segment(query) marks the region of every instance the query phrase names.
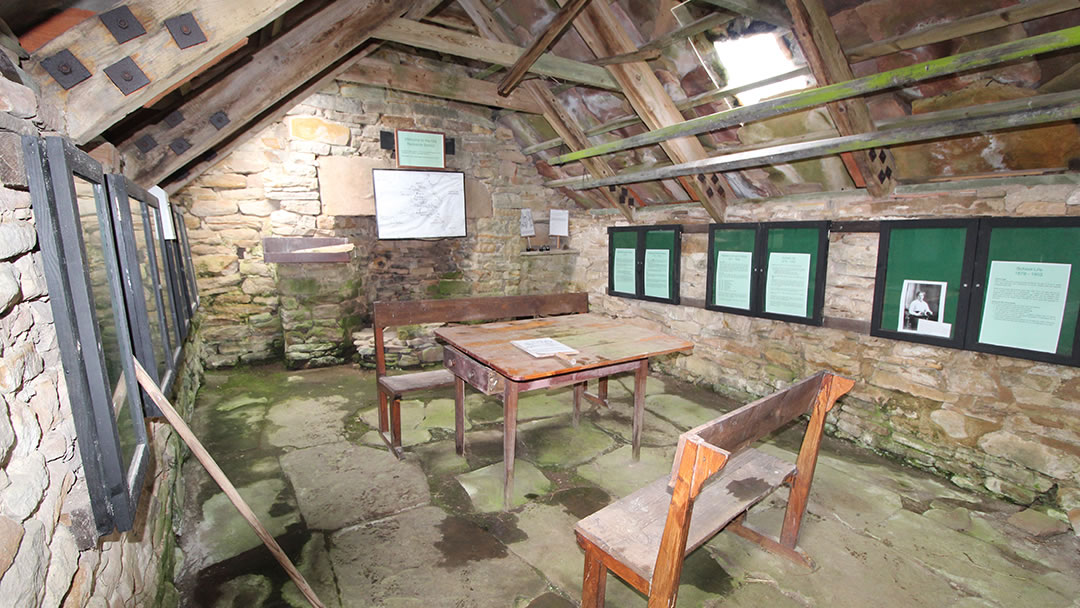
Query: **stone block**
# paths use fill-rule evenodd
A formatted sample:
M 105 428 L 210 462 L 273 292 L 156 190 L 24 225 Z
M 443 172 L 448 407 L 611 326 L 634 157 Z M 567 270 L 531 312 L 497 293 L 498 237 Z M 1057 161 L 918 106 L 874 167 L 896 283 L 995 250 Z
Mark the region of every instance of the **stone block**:
M 240 213 L 251 216 L 262 217 L 267 217 L 276 210 L 276 206 L 267 200 L 252 200 L 248 201 L 239 201 L 238 205 Z
M 0 260 L 6 260 L 22 254 L 33 249 L 37 242 L 35 227 L 27 222 L 15 221 L 0 224 Z
M 245 188 L 247 185 L 247 178 L 241 174 L 231 173 L 212 173 L 205 174 L 198 179 L 198 184 L 207 188 L 224 189 L 234 189 Z
M 315 216 L 321 212 L 322 206 L 318 198 L 310 199 L 285 199 L 281 201 L 281 209 L 302 215 Z M 306 195 L 310 194 L 317 197 L 317 193 L 301 193 Z
M 21 145 L 21 137 L 18 133 L 0 132 L 0 185 L 11 186 L 21 189 L 28 187 L 26 166 L 25 167 Z
M 36 97 L 32 89 L 18 83 L 0 77 L 0 112 L 6 112 L 18 118 L 25 119 L 31 118 L 37 115 L 38 106 Z
M 192 205 L 190 209 L 191 214 L 199 217 L 232 215 L 237 213 L 238 207 L 236 201 L 217 199 L 197 199 Z
M 16 303 L 20 300 L 22 295 L 20 282 L 16 278 L 13 265 L 9 263 L 0 263 L 0 314 L 5 314 Z
M 238 259 L 237 255 L 211 255 L 207 256 L 200 256 L 194 260 L 197 273 L 204 275 L 229 274 L 236 272 Z
M 336 145 L 349 145 L 351 133 L 348 127 L 337 123 L 333 123 L 314 116 L 291 116 L 286 119 L 290 136 L 297 139 Z
M 1053 518 L 1043 512 L 1029 508 L 1014 514 L 1008 518 L 1010 524 L 1037 538 L 1045 538 L 1064 533 L 1070 528 L 1068 524 Z
M 319 159 L 318 186 L 325 214 L 335 216 L 371 216 L 375 214 L 374 193 L 372 182 L 372 168 L 393 168 L 393 162 L 384 159 L 355 156 L 324 156 Z

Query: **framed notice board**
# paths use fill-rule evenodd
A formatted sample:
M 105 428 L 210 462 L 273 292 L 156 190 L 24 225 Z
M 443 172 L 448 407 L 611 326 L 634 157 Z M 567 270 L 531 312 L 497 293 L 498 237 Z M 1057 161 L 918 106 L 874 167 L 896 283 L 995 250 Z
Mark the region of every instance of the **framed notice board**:
M 1077 326 L 1080 309 L 1080 217 L 1056 218 L 988 218 L 980 220 L 966 347 L 973 350 L 1080 367 L 1080 333 Z
M 828 221 L 816 222 L 787 222 L 732 224 L 715 224 L 710 226 L 706 305 L 707 309 L 821 326 L 828 250 Z
M 673 304 L 679 304 L 679 283 L 682 229 L 680 225 L 663 225 L 639 227 L 609 227 L 608 294 L 612 295 Z
M 978 223 L 976 219 L 949 219 L 882 222 L 881 226 L 870 335 L 963 349 L 966 332 L 972 271 L 974 263 Z

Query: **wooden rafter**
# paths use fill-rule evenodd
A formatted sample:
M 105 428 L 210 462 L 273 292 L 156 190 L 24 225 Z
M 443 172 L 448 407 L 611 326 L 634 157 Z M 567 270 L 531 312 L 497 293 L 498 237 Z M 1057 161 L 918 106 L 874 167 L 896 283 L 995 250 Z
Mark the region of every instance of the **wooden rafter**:
M 829 84 L 852 80 L 854 76 L 837 38 L 834 28 L 820 0 L 786 0 L 793 19 L 793 31 L 819 84 Z M 886 149 L 877 149 L 872 155 L 865 152 L 845 153 L 844 163 L 857 186 L 864 186 L 873 197 L 887 196 L 895 186 L 895 162 L 890 151 Z M 866 102 L 861 97 L 827 104 L 828 111 L 841 136 L 854 135 L 874 131 L 874 125 Z
M 536 37 L 511 67 L 498 86 L 498 95 L 507 96 L 518 86 L 533 63 L 559 38 L 590 0 L 570 0 L 560 10 L 552 21 L 542 33 Z
M 532 96 L 516 91 L 505 97 L 498 94 L 494 83 L 445 72 L 437 73 L 417 67 L 395 64 L 370 58 L 366 58 L 356 62 L 337 79 L 341 80 L 372 85 L 419 94 L 535 114 L 543 114 L 543 109 Z
M 549 162 L 557 164 L 665 141 L 674 138 L 703 133 L 743 123 L 754 122 L 819 106 L 826 103 L 913 84 L 935 78 L 1080 46 L 1080 26 L 1078 26 L 908 66 L 843 82 L 816 88 L 688 120 L 666 127 L 551 158 Z
M 376 30 L 374 37 L 415 47 L 505 66 L 513 65 L 525 50 L 515 45 L 404 19 L 395 19 L 384 24 Z M 530 72 L 563 80 L 616 91 L 620 86 L 603 68 L 544 53 L 530 67 Z
M 702 0 L 707 3 L 735 13 L 747 16 L 757 20 L 772 24 L 782 28 L 790 28 L 792 24 L 791 18 L 779 7 L 766 0 Z
M 649 128 L 654 129 L 681 122 L 684 118 L 648 64 L 639 62 L 607 66 L 619 83 L 635 112 Z M 574 27 L 597 56 L 617 55 L 637 49 L 619 23 L 606 0 L 594 0 L 574 23 Z M 699 200 L 716 222 L 723 221 L 727 198 L 735 196 L 725 177 L 718 175 L 710 177 L 701 174 L 695 179 L 684 179 L 679 181 L 692 197 Z M 674 163 L 683 163 L 705 159 L 709 156 L 697 138 L 681 138 L 664 142 L 661 146 Z
M 54 112 L 65 123 L 57 126 L 79 144 L 83 144 L 104 131 L 128 114 L 190 76 L 196 70 L 240 41 L 276 19 L 297 4 L 300 0 L 283 0 L 220 2 L 213 0 L 133 0 L 125 3 L 145 29 L 147 33 L 119 45 L 99 19 L 87 19 L 44 45 L 34 53 L 30 73 L 41 88 L 41 103 L 54 105 Z M 68 50 L 90 73 L 90 77 L 66 90 L 43 68 L 42 61 Z M 207 42 L 184 49 L 179 48 L 164 24 L 165 20 L 191 11 L 207 38 Z M 127 95 L 114 84 L 103 70 L 130 56 L 149 80 L 149 84 Z
M 568 144 L 572 148 L 588 146 L 588 141 L 581 127 L 557 100 L 551 91 L 546 85 L 536 82 L 526 82 L 524 87 L 544 109 L 543 116 L 549 124 Z M 509 43 L 511 39 L 505 29 L 497 20 L 494 13 L 483 4 L 482 0 L 458 0 L 458 2 L 474 22 L 483 36 L 488 39 Z M 583 163 L 590 174 L 595 177 L 611 177 L 616 173 L 604 159 L 591 159 L 599 162 Z M 608 206 L 618 209 L 629 221 L 633 221 L 633 214 L 627 205 L 620 203 L 608 190 L 598 190 L 597 194 Z
M 887 130 L 764 148 L 752 151 L 724 155 L 701 161 L 646 170 L 605 179 L 583 180 L 569 185 L 573 188 L 597 188 L 697 174 L 703 171 L 728 171 L 785 163 L 836 154 L 847 151 L 877 149 L 888 146 L 912 143 L 1080 119 L 1080 99 L 1071 91 L 953 110 L 913 117 L 901 124 Z
M 119 145 L 128 160 L 129 175 L 139 183 L 157 183 L 192 161 L 234 132 L 241 129 L 262 112 L 362 44 L 379 24 L 406 11 L 412 2 L 389 3 L 378 0 L 345 0 L 332 3 L 255 53 L 245 69 L 236 70 L 193 97 L 179 108 L 184 121 L 172 128 L 164 122 L 147 126 Z M 210 116 L 223 111 L 229 121 L 220 128 L 211 123 Z M 144 153 L 138 149 L 138 143 L 148 136 L 158 144 Z M 181 138 L 186 141 L 179 154 L 169 145 Z

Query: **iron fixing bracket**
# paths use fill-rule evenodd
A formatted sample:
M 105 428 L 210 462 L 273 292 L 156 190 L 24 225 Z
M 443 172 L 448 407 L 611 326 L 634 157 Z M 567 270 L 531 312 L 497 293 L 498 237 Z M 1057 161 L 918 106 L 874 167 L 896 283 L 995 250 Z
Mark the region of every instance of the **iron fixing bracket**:
M 188 12 L 166 20 L 165 24 L 170 33 L 180 49 L 185 49 L 206 42 L 207 39 L 194 17 L 192 13 Z
M 164 120 L 168 127 L 172 128 L 177 126 L 184 121 L 184 117 L 182 113 L 178 110 L 172 112 L 165 116 Z
M 42 60 L 41 65 L 65 90 L 69 89 L 89 78 L 91 75 L 84 65 L 68 50 L 64 49 L 52 56 Z
M 116 8 L 99 15 L 102 22 L 114 37 L 119 45 L 147 33 L 145 29 L 127 6 L 120 6 Z
M 154 149 L 158 145 L 155 139 L 150 134 L 146 134 L 136 140 L 135 144 L 137 148 L 141 153 L 145 154 Z
M 189 141 L 181 137 L 173 140 L 169 145 L 170 149 L 177 155 L 181 155 L 187 151 L 192 147 Z
M 209 119 L 210 124 L 216 128 L 214 129 L 220 130 L 229 124 L 230 120 L 224 111 L 218 111 L 211 115 Z
M 124 95 L 128 95 L 142 88 L 150 83 L 149 79 L 141 70 L 130 56 L 128 56 L 110 66 L 105 68 L 104 72 Z

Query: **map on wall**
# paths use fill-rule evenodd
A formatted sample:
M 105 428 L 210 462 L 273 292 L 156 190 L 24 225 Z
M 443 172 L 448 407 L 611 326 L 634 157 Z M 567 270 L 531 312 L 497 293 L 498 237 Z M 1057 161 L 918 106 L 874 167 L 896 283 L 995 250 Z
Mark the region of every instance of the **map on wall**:
M 460 172 L 428 171 L 412 171 L 373 169 L 373 178 L 378 239 L 396 239 L 462 237 L 466 235 L 464 174 Z

